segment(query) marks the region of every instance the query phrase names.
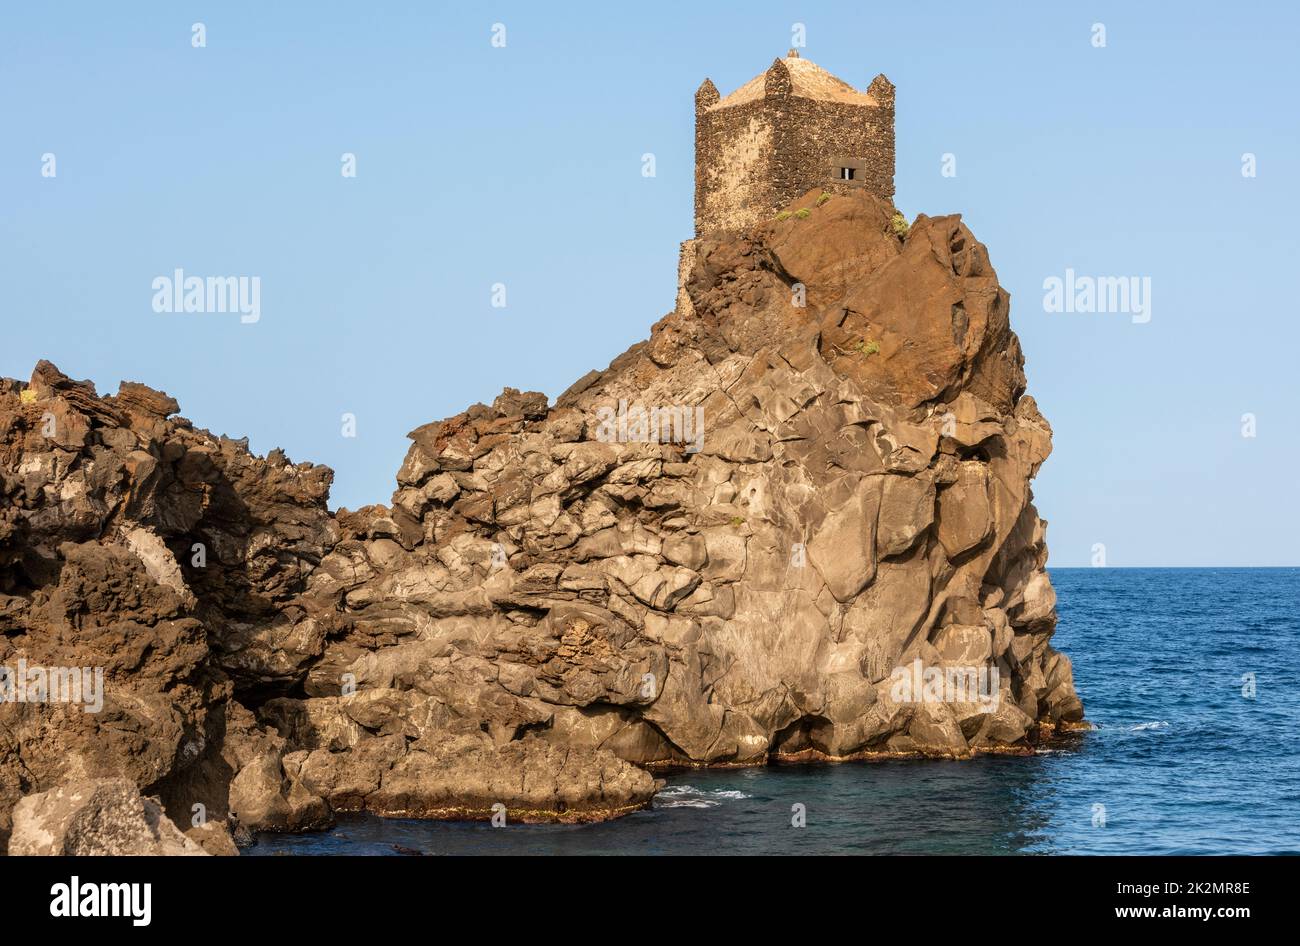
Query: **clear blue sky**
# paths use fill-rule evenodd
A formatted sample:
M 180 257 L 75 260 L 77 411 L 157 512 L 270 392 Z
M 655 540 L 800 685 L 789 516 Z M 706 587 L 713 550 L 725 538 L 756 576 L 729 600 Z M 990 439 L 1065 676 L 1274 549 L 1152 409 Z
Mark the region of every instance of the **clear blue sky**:
M 952 4 L 796 3 L 600 5 L 498 4 L 481 12 L 436 4 L 140 3 L 9 4 L 0 27 L 0 284 L 3 288 L 0 374 L 25 378 L 41 356 L 111 392 L 124 377 L 168 390 L 196 424 L 334 467 L 336 506 L 388 501 L 410 428 L 491 399 L 506 385 L 555 394 L 640 339 L 673 304 L 677 242 L 692 235 L 692 93 L 706 75 L 726 94 L 788 48 L 794 22 L 807 25 L 806 56 L 860 88 L 882 71 L 897 85 L 897 203 L 906 214 L 960 212 L 992 254 L 1026 353 L 1030 390 L 1055 428 L 1055 448 L 1035 486 L 1055 566 L 1086 564 L 1099 541 L 1111 565 L 1296 565 L 1300 316 L 1296 296 L 1300 68 L 1293 48 L 1300 18 L 1290 4 Z M 263 318 L 251 326 L 230 315 L 160 315 L 151 310 L 151 279 L 179 267 L 194 275 L 260 275 Z M 1071 267 L 1081 274 L 1151 276 L 1152 321 L 1137 326 L 1125 315 L 1045 314 L 1042 281 Z M 357 154 L 357 179 L 340 176 L 341 153 Z M 492 283 L 506 283 L 508 308 L 490 307 Z M 191 48 L 191 23 L 207 25 L 207 48 Z M 1257 154 L 1258 177 L 1242 178 L 1242 153 Z M 356 414 L 358 437 L 340 436 L 342 413 Z M 57 155 L 57 178 L 39 175 L 44 152 Z M 1240 436 L 1244 412 L 1257 415 L 1258 437 Z M 940 176 L 942 154 L 956 154 L 957 177 Z M 657 177 L 641 177 L 644 152 L 656 154 Z M 493 23 L 506 24 L 506 48 L 490 45 Z M 1090 44 L 1094 22 L 1106 24 L 1106 49 Z

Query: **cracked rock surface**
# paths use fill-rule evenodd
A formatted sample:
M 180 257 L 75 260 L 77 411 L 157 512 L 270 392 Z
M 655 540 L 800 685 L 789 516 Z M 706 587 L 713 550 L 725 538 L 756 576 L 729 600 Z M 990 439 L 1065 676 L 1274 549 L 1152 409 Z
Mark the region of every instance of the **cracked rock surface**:
M 677 307 L 637 345 L 557 398 L 507 389 L 492 403 L 416 429 L 389 505 L 329 512 L 330 470 L 196 429 L 167 395 L 131 382 L 109 397 L 41 362 L 28 383 L 0 380 L 0 666 L 103 667 L 103 710 L 11 700 L 0 705 L 0 840 L 10 832 L 18 799 L 77 779 L 126 778 L 184 825 L 195 802 L 234 831 L 315 829 L 343 810 L 418 817 L 489 817 L 502 804 L 511 820 L 599 821 L 649 804 L 655 767 L 1020 751 L 1083 720 L 1068 659 L 1049 646 L 1056 620 L 1043 532 L 1028 485 L 1050 451 L 1051 429 L 1025 390 L 1022 355 L 988 254 L 957 216 L 918 218 L 904 238 L 894 233 L 892 206 L 862 192 L 818 202 L 815 191 L 791 207 L 811 210 L 743 233 L 693 241 Z M 986 700 L 900 699 L 897 669 L 994 670 Z

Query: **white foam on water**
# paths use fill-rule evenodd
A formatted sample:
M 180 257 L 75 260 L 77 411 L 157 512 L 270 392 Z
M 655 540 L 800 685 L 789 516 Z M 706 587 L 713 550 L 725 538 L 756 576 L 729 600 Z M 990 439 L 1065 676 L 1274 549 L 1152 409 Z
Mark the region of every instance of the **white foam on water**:
M 737 790 L 706 790 L 687 785 L 671 785 L 658 792 L 656 798 L 670 800 L 663 803 L 661 807 L 714 807 L 719 803 L 715 799 L 737 800 L 750 798 L 753 796 Z
M 720 806 L 720 802 L 706 799 L 695 798 L 693 799 L 680 799 L 664 801 L 655 800 L 655 807 L 660 808 L 689 808 L 706 809 Z

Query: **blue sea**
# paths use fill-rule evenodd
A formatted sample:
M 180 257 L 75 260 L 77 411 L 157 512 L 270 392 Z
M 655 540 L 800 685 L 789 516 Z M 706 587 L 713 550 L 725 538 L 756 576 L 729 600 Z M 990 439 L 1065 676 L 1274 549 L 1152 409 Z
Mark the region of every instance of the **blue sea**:
M 395 846 L 433 854 L 1298 854 L 1300 844 L 1300 569 L 1096 569 L 1052 569 L 1061 615 L 1054 645 L 1073 659 L 1076 686 L 1095 730 L 1032 757 L 983 758 L 965 761 L 901 761 L 690 772 L 673 775 L 651 809 L 605 824 L 582 826 L 506 826 L 353 818 L 322 834 L 294 836 L 263 835 L 248 854 L 396 854 Z M 796 804 L 806 811 L 806 826 L 791 826 Z

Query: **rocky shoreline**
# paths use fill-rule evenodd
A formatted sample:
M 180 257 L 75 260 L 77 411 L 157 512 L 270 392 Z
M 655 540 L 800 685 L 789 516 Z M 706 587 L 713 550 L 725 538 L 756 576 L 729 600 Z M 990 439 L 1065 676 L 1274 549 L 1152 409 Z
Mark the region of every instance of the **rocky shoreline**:
M 130 381 L 107 397 L 42 361 L 28 382 L 0 379 L 0 668 L 23 669 L 24 699 L 0 702 L 0 850 L 30 854 L 41 831 L 69 853 L 96 847 L 87 824 L 128 823 L 115 837 L 167 853 L 228 853 L 252 831 L 319 830 L 339 811 L 406 817 L 578 822 L 605 820 L 650 805 L 663 768 L 1018 752 L 1082 724 L 1068 659 L 1049 646 L 1056 619 L 1044 534 L 1028 485 L 1050 451 L 1051 429 L 1025 390 L 1022 355 L 988 254 L 956 216 L 919 218 L 907 229 L 890 204 L 864 193 L 824 196 L 814 191 L 752 232 L 693 241 L 684 249 L 678 306 L 640 343 L 557 398 L 507 389 L 492 403 L 416 429 L 389 505 L 329 511 L 330 470 L 195 428 L 170 396 Z M 100 709 L 49 698 L 76 668 L 101 671 Z M 910 666 L 936 672 L 936 695 L 902 686 Z M 32 699 L 32 668 L 45 671 L 46 699 Z M 990 681 L 954 699 L 942 684 Z

